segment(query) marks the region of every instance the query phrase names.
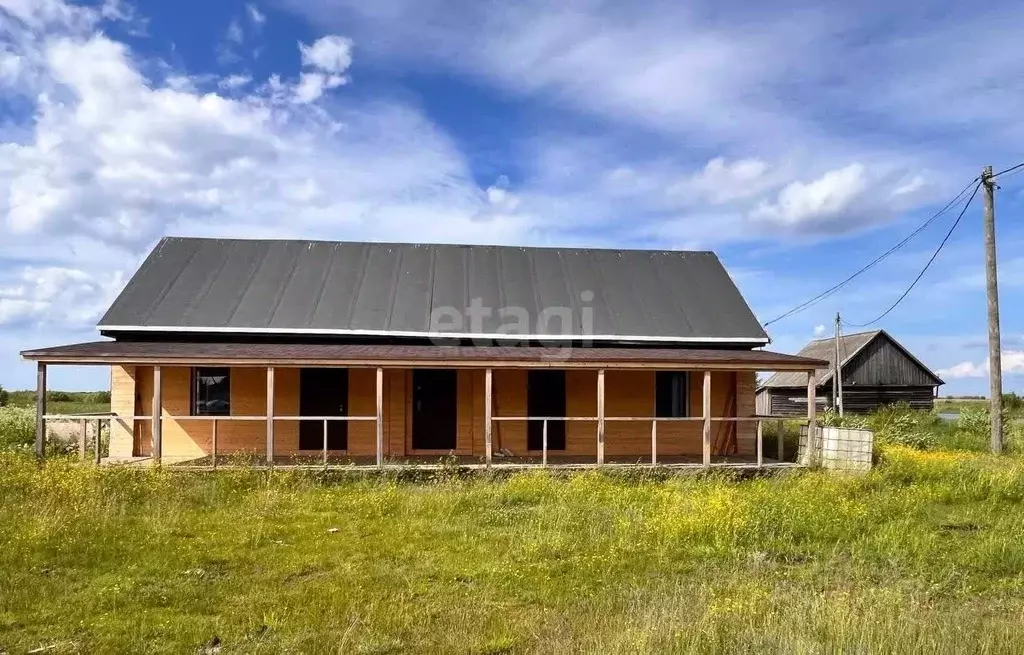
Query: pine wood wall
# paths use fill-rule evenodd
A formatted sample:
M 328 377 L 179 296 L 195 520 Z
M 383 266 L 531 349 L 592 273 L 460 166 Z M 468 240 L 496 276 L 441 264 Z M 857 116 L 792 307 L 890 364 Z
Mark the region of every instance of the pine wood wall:
M 201 457 L 212 449 L 212 422 L 204 420 L 179 420 L 172 417 L 189 415 L 191 374 L 189 367 L 163 367 L 163 453 L 166 458 Z M 384 370 L 384 448 L 386 457 L 411 456 L 411 370 Z M 484 370 L 463 369 L 458 372 L 457 454 L 484 456 Z M 606 416 L 650 416 L 654 415 L 655 371 L 607 370 L 605 379 Z M 112 410 L 120 416 L 151 415 L 153 380 L 153 367 L 112 366 Z M 712 415 L 749 416 L 754 414 L 755 373 L 713 372 L 712 377 Z M 266 368 L 237 367 L 232 369 L 230 390 L 232 415 L 264 416 L 266 409 Z M 605 456 L 647 458 L 650 454 L 650 421 L 606 422 Z M 527 371 L 523 369 L 494 369 L 493 410 L 494 416 L 526 416 Z M 218 421 L 218 453 L 265 452 L 265 421 Z M 702 422 L 662 422 L 658 426 L 658 455 L 699 455 L 702 450 Z M 571 416 L 596 416 L 597 371 L 569 370 L 566 374 L 567 413 Z M 110 453 L 118 455 L 149 455 L 151 442 L 151 421 L 116 420 Z M 376 400 L 376 369 L 349 369 L 349 406 L 351 415 L 374 416 Z M 299 414 L 299 369 L 278 367 L 275 371 L 275 414 L 279 416 Z M 596 457 L 596 421 L 569 421 L 566 430 L 566 450 L 556 454 Z M 526 421 L 494 421 L 493 450 L 505 449 L 516 455 L 527 454 Z M 349 455 L 375 455 L 376 451 L 375 422 L 352 421 L 349 425 Z M 720 439 L 719 431 L 735 429 L 740 454 L 753 454 L 756 427 L 753 422 L 730 423 L 718 422 L 712 424 L 712 442 Z M 284 456 L 304 453 L 298 449 L 298 427 L 295 421 L 275 422 L 275 453 Z M 691 415 L 702 415 L 702 373 L 691 373 L 690 396 Z

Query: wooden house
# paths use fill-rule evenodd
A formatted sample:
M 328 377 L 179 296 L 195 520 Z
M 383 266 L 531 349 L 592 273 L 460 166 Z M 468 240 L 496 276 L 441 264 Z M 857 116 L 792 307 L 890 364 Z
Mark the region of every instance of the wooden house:
M 938 388 L 944 382 L 908 350 L 883 330 L 844 335 L 839 338 L 839 353 L 844 411 L 855 413 L 868 413 L 886 405 L 905 402 L 915 409 L 931 411 Z M 802 416 L 806 414 L 808 405 L 802 376 L 780 371 L 768 379 L 757 390 L 757 410 L 759 414 L 782 416 Z M 833 390 L 836 356 L 836 340 L 831 337 L 812 341 L 799 352 L 797 356 L 827 361 L 828 365 L 817 371 L 818 386 L 816 400 L 819 410 L 834 406 Z
M 469 465 L 646 463 L 711 465 L 764 464 L 754 403 L 756 371 L 779 370 L 812 377 L 826 362 L 761 350 L 769 339 L 714 253 L 406 244 L 165 238 L 155 248 L 97 326 L 105 340 L 24 351 L 22 357 L 39 362 L 38 451 L 43 454 L 47 420 L 59 420 L 44 409 L 47 365 L 102 365 L 111 367 L 110 460 L 215 465 L 223 455 L 244 455 L 273 464 L 310 463 L 382 466 L 435 462 L 449 455 Z

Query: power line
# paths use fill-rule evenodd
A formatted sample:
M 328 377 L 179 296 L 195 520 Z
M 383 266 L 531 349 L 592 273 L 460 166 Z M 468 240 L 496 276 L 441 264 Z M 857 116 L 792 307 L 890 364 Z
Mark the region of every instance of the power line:
M 861 324 L 856 324 L 846 323 L 847 327 L 860 328 L 867 327 L 879 321 L 891 312 L 897 306 L 902 302 L 925 274 L 945 245 L 960 222 L 969 207 L 981 185 L 980 182 L 975 186 L 974 190 L 955 221 L 929 260 L 921 271 L 910 285 L 899 298 L 880 315 L 871 321 Z
M 1021 163 L 1003 170 L 991 176 L 992 179 L 997 178 L 1002 175 L 1015 171 L 1019 169 L 1024 168 L 1024 162 Z
M 765 327 L 804 310 L 832 295 L 844 286 L 860 275 L 866 272 L 883 260 L 906 245 L 912 239 L 960 202 L 967 191 L 981 178 L 977 177 L 965 186 L 963 190 L 940 210 L 929 218 L 906 237 L 881 255 L 842 281 L 781 315 L 763 324 Z

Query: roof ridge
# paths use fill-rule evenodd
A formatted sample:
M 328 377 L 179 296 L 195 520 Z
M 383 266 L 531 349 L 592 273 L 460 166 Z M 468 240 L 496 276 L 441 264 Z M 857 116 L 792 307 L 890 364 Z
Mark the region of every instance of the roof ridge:
M 861 336 L 871 334 L 876 334 L 884 332 L 884 329 L 879 328 L 875 330 L 868 330 L 851 333 L 845 333 L 839 336 L 843 339 L 850 337 Z M 835 336 L 822 337 L 813 339 L 807 344 L 834 340 Z
M 279 238 L 215 237 L 203 236 L 169 235 L 161 238 L 161 241 L 171 240 L 180 241 L 260 242 L 267 243 L 320 243 L 361 245 L 391 247 L 401 246 L 412 247 L 496 248 L 505 249 L 573 251 L 573 250 L 673 254 L 700 254 L 718 257 L 714 250 L 681 250 L 673 249 L 600 247 L 579 245 L 552 245 L 456 243 L 436 242 L 367 241 L 350 240 Z

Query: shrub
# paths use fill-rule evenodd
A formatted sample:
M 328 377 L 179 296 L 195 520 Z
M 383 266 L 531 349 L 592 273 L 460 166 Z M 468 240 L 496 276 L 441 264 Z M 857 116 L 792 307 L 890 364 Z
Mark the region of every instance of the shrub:
M 963 408 L 959 414 L 956 424 L 959 431 L 966 436 L 983 438 L 989 433 L 990 425 L 989 412 L 984 409 Z
M 1004 411 L 1011 412 L 1018 412 L 1024 409 L 1024 397 L 1014 392 L 1003 394 L 1003 405 Z
M 839 416 L 838 412 L 833 408 L 829 407 L 824 410 L 820 416 L 819 424 L 828 427 L 842 427 L 860 429 L 867 429 L 867 421 L 863 416 L 847 414 L 843 416 Z
M 1 385 L 0 387 L 0 407 L 4 407 L 8 405 L 10 397 L 9 392 L 5 390 Z
M 866 427 L 874 431 L 876 443 L 887 445 L 899 445 L 921 450 L 933 448 L 938 444 L 935 434 L 935 424 L 938 419 L 930 414 L 912 410 L 908 404 L 903 402 L 881 408 L 865 421 Z
M 62 391 L 51 391 L 47 393 L 47 398 L 48 402 L 69 402 L 73 400 L 72 396 L 70 393 Z
M 33 410 L 27 408 L 13 407 L 1 407 L 0 412 L 0 451 L 19 450 L 33 447 L 35 436 L 35 414 Z
M 99 391 L 88 394 L 88 402 L 99 404 L 105 403 L 108 404 L 111 402 L 111 395 L 109 391 Z

